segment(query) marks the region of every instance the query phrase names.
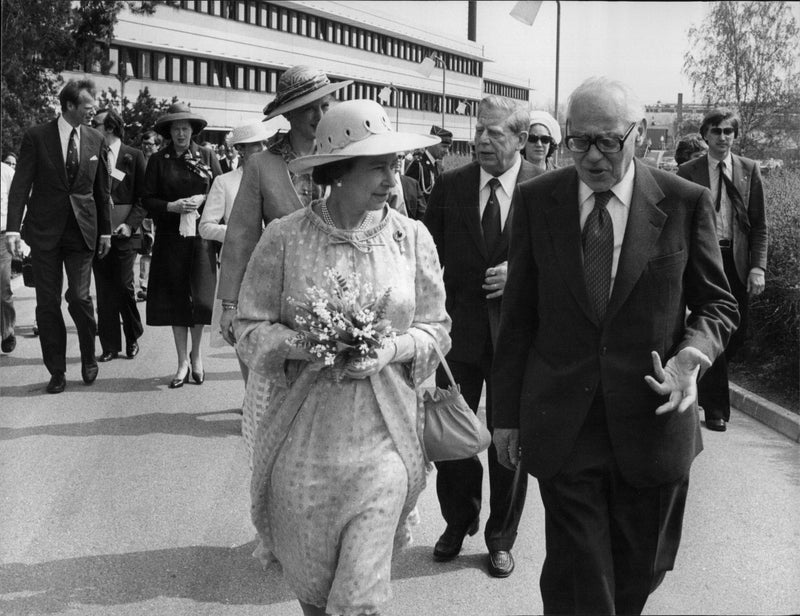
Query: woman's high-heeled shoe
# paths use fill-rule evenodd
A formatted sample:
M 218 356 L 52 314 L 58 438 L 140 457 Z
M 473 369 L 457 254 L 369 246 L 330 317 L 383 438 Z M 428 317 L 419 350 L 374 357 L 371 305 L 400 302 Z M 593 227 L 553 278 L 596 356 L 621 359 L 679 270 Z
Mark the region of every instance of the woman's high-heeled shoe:
M 178 388 L 182 387 L 184 383 L 188 383 L 189 377 L 189 370 L 187 365 L 186 372 L 183 377 L 179 378 L 174 378 L 169 384 L 169 388 Z
M 194 367 L 192 367 L 191 374 L 192 378 L 196 384 L 200 385 L 203 384 L 205 377 L 205 371 L 198 372 L 194 370 Z

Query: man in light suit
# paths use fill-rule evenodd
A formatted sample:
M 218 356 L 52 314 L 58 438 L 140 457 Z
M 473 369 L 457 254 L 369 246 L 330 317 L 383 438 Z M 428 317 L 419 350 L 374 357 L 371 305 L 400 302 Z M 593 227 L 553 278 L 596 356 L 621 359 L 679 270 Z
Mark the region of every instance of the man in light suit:
M 765 287 L 765 271 L 767 263 L 768 235 L 763 190 L 759 166 L 755 161 L 731 153 L 731 148 L 739 133 L 739 121 L 733 112 L 716 108 L 705 116 L 699 132 L 709 147 L 708 154 L 681 165 L 678 170 L 679 176 L 711 189 L 712 199 L 715 206 L 715 224 L 723 259 L 723 265 L 732 292 L 737 301 L 741 317 L 739 327 L 732 336 L 724 354 L 720 355 L 698 384 L 699 402 L 704 411 L 706 427 L 716 431 L 725 431 L 730 417 L 728 374 L 728 363 L 745 342 L 748 320 L 748 298 L 762 293 Z
M 511 100 L 489 95 L 479 105 L 475 136 L 477 161 L 444 173 L 434 185 L 424 222 L 433 236 L 444 271 L 448 313 L 452 319 L 452 347 L 446 358 L 469 407 L 477 412 L 484 383 L 487 387 L 486 412 L 489 430 L 493 427 L 490 374 L 506 274 L 510 222 L 516 213 L 515 186 L 542 173 L 519 155 L 527 139 L 528 114 Z M 483 469 L 477 456 L 469 459 L 437 463 L 437 494 L 447 527 L 435 546 L 434 557 L 441 562 L 459 555 L 465 535 L 478 532 Z M 525 499 L 526 485 L 524 476 L 514 491 L 514 472 L 498 464 L 494 447 L 489 448 L 490 513 L 483 535 L 489 552 L 488 572 L 495 577 L 507 577 L 514 569 L 512 550 Z M 437 386 L 448 386 L 448 380 L 442 368 L 437 373 Z
M 20 230 L 22 226 L 26 243 L 30 245 L 32 262 L 35 274 L 36 314 L 44 363 L 51 375 L 47 388 L 48 393 L 61 393 L 66 385 L 66 329 L 61 310 L 61 293 L 65 269 L 68 285 L 65 297 L 78 333 L 83 379 L 87 385 L 93 383 L 98 373 L 95 351 L 96 324 L 90 290 L 92 260 L 96 249 L 101 259 L 109 251 L 111 232 L 110 181 L 106 158 L 106 144 L 102 134 L 88 125 L 95 112 L 95 87 L 91 80 L 69 80 L 59 94 L 62 114 L 55 120 L 28 129 L 23 137 L 18 167 L 10 189 L 7 234 L 9 250 L 20 256 Z
M 122 350 L 122 338 L 120 334 L 120 319 L 125 338 L 125 354 L 128 359 L 133 359 L 139 352 L 138 339 L 143 335 L 143 326 L 137 306 L 134 286 L 133 265 L 142 241 L 140 226 L 147 213 L 141 205 L 140 195 L 144 181 L 145 161 L 142 151 L 122 143 L 124 128 L 122 118 L 112 109 L 98 111 L 92 124 L 102 131 L 108 145 L 108 162 L 111 170 L 112 218 L 112 246 L 106 258 L 95 258 L 93 265 L 97 295 L 98 331 L 102 354 L 97 361 L 106 362 L 117 358 Z
M 625 85 L 603 78 L 593 78 L 581 84 L 569 99 L 566 142 L 576 165 L 549 172 L 519 187 L 521 197 L 512 223 L 508 273 L 492 379 L 494 403 L 494 442 L 501 462 L 537 477 L 545 513 L 546 555 L 540 581 L 544 613 L 638 614 L 674 562 L 679 543 L 691 463 L 702 447 L 695 406 L 697 374 L 721 353 L 738 320 L 735 300 L 729 290 L 714 229 L 710 191 L 634 160 L 635 143 L 645 132 L 643 109 Z

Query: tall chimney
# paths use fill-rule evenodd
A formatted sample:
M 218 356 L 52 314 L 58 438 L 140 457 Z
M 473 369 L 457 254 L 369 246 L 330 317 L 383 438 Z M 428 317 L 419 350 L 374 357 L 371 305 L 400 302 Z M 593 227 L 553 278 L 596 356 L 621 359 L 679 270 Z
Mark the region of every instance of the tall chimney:
M 468 40 L 475 42 L 476 40 L 477 18 L 477 2 L 474 0 L 470 0 L 467 2 L 468 6 Z

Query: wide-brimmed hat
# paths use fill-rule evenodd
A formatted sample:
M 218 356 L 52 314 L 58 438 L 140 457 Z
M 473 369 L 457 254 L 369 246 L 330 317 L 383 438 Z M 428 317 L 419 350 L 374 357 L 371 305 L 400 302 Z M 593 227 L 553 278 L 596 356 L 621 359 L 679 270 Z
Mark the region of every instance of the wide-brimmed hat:
M 271 137 L 275 132 L 262 122 L 252 124 L 244 125 L 236 127 L 227 135 L 225 140 L 227 146 L 234 146 L 238 144 L 244 144 L 265 141 Z
M 395 132 L 387 115 L 381 105 L 372 100 L 352 100 L 342 102 L 325 114 L 317 125 L 317 153 L 295 159 L 289 163 L 290 170 L 295 173 L 302 173 L 314 167 L 341 160 L 363 156 L 377 156 L 432 146 L 440 142 L 440 137 L 411 133 Z
M 166 113 L 157 119 L 154 126 L 154 130 L 165 138 L 170 139 L 170 127 L 172 122 L 176 121 L 185 120 L 189 122 L 195 135 L 202 131 L 207 124 L 206 120 L 200 116 L 193 113 L 188 105 L 184 103 L 173 103 L 168 109 Z
M 298 65 L 290 68 L 284 72 L 278 81 L 275 99 L 266 106 L 263 111 L 266 116 L 265 121 L 292 110 L 300 108 L 333 92 L 352 84 L 352 79 L 341 82 L 331 83 L 326 74 L 321 70 L 302 65 Z
M 561 131 L 558 123 L 552 115 L 545 111 L 534 110 L 530 112 L 530 119 L 529 126 L 536 124 L 540 124 L 546 127 L 550 133 L 550 136 L 554 139 L 556 144 L 560 144 L 562 139 Z

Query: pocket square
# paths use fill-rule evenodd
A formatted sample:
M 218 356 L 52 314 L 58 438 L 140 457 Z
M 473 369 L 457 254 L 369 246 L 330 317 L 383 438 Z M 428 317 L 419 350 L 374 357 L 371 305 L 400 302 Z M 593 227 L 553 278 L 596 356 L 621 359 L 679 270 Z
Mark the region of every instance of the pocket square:
M 93 155 L 90 159 L 90 161 L 94 161 L 98 160 L 98 157 L 95 155 Z

